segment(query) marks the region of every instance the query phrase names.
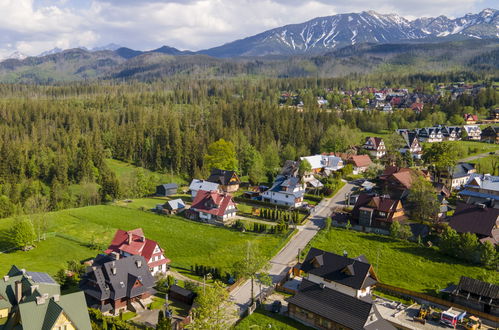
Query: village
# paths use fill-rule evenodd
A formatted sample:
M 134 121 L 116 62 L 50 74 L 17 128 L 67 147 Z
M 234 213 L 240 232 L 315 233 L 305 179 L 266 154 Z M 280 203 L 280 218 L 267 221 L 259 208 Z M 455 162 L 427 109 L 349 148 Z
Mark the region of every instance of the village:
M 71 263 L 59 273 L 56 280 L 46 273 L 26 270 L 13 265 L 0 282 L 0 319 L 7 328 L 21 322 L 24 329 L 37 329 L 47 322 L 53 327 L 91 328 L 87 305 L 93 318 L 106 320 L 116 328 L 137 327 L 160 327 L 166 322 L 176 329 L 188 328 L 194 317 L 195 301 L 199 288 L 213 287 L 217 281 L 225 286 L 236 314 L 242 316 L 256 312 L 271 317 L 275 315 L 316 329 L 435 329 L 447 326 L 470 329 L 497 328 L 499 313 L 499 292 L 496 250 L 499 243 L 499 173 L 481 173 L 473 161 L 447 160 L 450 150 L 440 147 L 442 141 L 471 141 L 492 147 L 492 151 L 476 155 L 475 161 L 485 157 L 499 169 L 499 127 L 491 126 L 481 129 L 473 116 L 466 115 L 464 126 L 439 126 L 417 129 L 398 129 L 394 134 L 400 136 L 400 145 L 387 146 L 383 137 L 369 136 L 351 152 L 304 155 L 295 160 L 286 160 L 272 183 L 255 185 L 243 181 L 236 171 L 214 167 L 207 178 L 194 178 L 187 186 L 167 182 L 157 186 L 155 194 L 147 198 L 149 208 L 140 207 L 141 211 L 162 218 L 179 217 L 215 228 L 228 228 L 236 232 L 281 237 L 286 240 L 270 261 L 270 270 L 254 270 L 243 276 L 216 266 L 190 264 L 190 270 L 180 272 L 170 251 L 149 236 L 154 233 L 139 228 L 118 229 L 106 247 L 93 258 Z M 413 290 L 386 279 L 373 252 L 358 246 L 353 250 L 328 251 L 311 242 L 329 237 L 336 232 L 347 235 L 354 232 L 376 234 L 375 239 L 414 243 L 421 251 L 440 249 L 437 253 L 493 270 L 490 277 L 479 277 L 466 273 L 459 274 L 459 280 L 437 288 L 434 292 Z M 231 325 L 238 320 L 226 313 L 225 317 Z M 401 156 L 396 162 L 389 155 L 394 152 Z M 118 203 L 133 205 L 135 200 L 125 200 Z

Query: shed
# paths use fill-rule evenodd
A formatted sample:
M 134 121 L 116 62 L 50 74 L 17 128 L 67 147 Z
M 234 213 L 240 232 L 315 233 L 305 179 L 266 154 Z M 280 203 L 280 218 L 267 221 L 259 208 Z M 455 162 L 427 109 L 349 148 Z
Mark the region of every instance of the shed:
M 177 193 L 178 189 L 178 185 L 174 183 L 168 183 L 170 184 L 166 184 L 158 185 L 156 188 L 156 195 L 159 196 L 169 196 L 174 195 Z
M 172 285 L 169 290 L 169 297 L 170 299 L 179 301 L 189 305 L 192 305 L 196 296 L 197 295 L 193 292 L 177 285 Z
M 163 210 L 167 210 L 170 212 L 168 213 L 174 214 L 180 212 L 184 210 L 186 206 L 182 199 L 175 199 L 167 202 L 162 206 Z

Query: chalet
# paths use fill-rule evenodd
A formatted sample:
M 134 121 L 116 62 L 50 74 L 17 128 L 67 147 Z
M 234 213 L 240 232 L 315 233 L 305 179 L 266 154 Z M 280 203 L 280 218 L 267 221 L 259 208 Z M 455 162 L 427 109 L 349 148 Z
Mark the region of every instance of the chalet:
M 392 198 L 397 199 L 401 199 L 405 198 L 408 194 L 414 180 L 417 176 L 422 176 L 429 180 L 428 173 L 409 168 L 401 168 L 394 166 L 387 166 L 384 171 L 382 175 L 379 177 L 383 190 L 389 193 Z
M 442 132 L 444 140 L 451 141 L 456 141 L 461 139 L 461 132 L 462 128 L 458 126 L 445 126 L 442 128 Z
M 342 159 L 333 155 L 321 154 L 323 155 L 316 155 L 303 157 L 299 157 L 301 161 L 307 160 L 311 166 L 313 174 L 323 174 L 328 175 L 332 172 L 341 169 L 344 165 Z
M 499 245 L 499 209 L 490 207 L 484 204 L 480 204 L 476 205 L 474 204 L 458 203 L 455 212 L 449 222 L 449 226 L 451 227 L 459 233 L 464 233 L 469 232 L 477 235 L 478 239 L 482 242 L 488 241 L 495 245 Z
M 411 109 L 416 112 L 418 113 L 422 112 L 424 107 L 423 103 L 418 102 L 415 102 L 411 105 Z
M 479 174 L 473 173 L 475 174 L 471 174 L 469 181 L 465 185 L 463 190 L 458 193 L 463 197 L 466 198 L 466 202 L 469 204 L 478 203 L 485 203 L 490 201 L 494 201 L 499 205 L 499 176 L 495 176 Z
M 362 148 L 368 151 L 371 156 L 377 159 L 381 158 L 382 157 L 386 154 L 386 149 L 385 144 L 382 138 L 376 137 L 366 137 L 366 138 L 365 142 Z
M 442 130 L 440 127 L 425 127 L 427 128 L 416 129 L 418 138 L 420 142 L 427 142 L 431 143 L 436 142 L 441 142 L 443 141 L 443 137 Z
M 166 184 L 158 185 L 156 188 L 156 196 L 169 196 L 177 194 L 178 189 L 178 185 L 174 183 L 169 183 L 171 184 Z
M 168 271 L 169 267 L 168 264 L 172 261 L 164 256 L 164 250 L 155 241 L 145 238 L 144 234 L 141 228 L 138 228 L 131 231 L 117 230 L 111 244 L 104 253 L 108 255 L 113 255 L 113 258 L 117 260 L 123 258 L 134 256 L 140 256 L 144 257 L 151 273 L 151 275 L 164 274 Z
M 25 271 L 13 265 L 9 271 L 0 282 L 0 328 L 5 329 L 38 330 L 43 329 L 75 329 L 88 330 L 92 329 L 83 291 L 61 295 L 60 285 L 47 273 Z
M 218 184 L 220 189 L 224 192 L 228 193 L 232 193 L 237 191 L 241 182 L 236 172 L 234 171 L 230 171 L 218 169 L 212 169 L 209 177 L 206 181 Z
M 464 125 L 463 128 L 467 135 L 467 139 L 470 140 L 480 140 L 481 138 L 481 131 L 480 126 L 476 125 Z
M 409 152 L 411 154 L 413 158 L 417 159 L 421 159 L 422 155 L 422 148 L 417 137 L 416 133 L 412 132 L 404 131 L 401 134 L 401 135 L 405 142 L 405 145 L 399 150 L 402 154 L 403 153 Z
M 468 163 L 459 163 L 453 167 L 450 171 L 443 171 L 437 179 L 437 182 L 442 183 L 451 189 L 459 189 L 469 181 L 471 174 L 476 173 L 476 170 L 474 164 Z
M 200 190 L 194 200 L 187 216 L 194 219 L 195 218 L 209 223 L 220 224 L 220 223 L 224 224 L 229 223 L 235 218 L 237 210 L 236 204 L 233 200 L 232 195 L 227 193 L 221 193 L 214 191 L 206 191 Z
M 338 255 L 314 248 L 312 248 L 300 268 L 305 274 L 296 295 L 288 299 L 288 311 L 290 317 L 306 325 L 321 329 L 395 329 L 391 324 L 382 318 L 375 305 L 371 296 L 372 288 L 377 282 L 377 278 L 373 268 L 367 261 L 364 256 L 353 258 Z
M 83 276 L 80 282 L 80 287 L 84 292 L 87 298 L 87 303 L 89 307 L 97 309 L 103 312 L 110 312 L 116 315 L 121 311 L 125 311 L 129 310 L 133 311 L 142 309 L 151 301 L 150 297 L 155 292 L 153 288 L 155 281 L 143 256 L 137 255 L 133 255 L 125 258 L 115 259 L 115 255 L 99 255 L 94 260 L 91 266 L 87 268 L 87 272 Z
M 489 126 L 482 131 L 481 136 L 481 141 L 483 142 L 499 144 L 499 126 Z
M 218 192 L 221 191 L 220 186 L 219 184 L 203 180 L 193 179 L 189 187 L 189 189 L 191 192 L 191 196 L 194 200 L 199 190 L 207 191 L 214 191 Z
M 347 162 L 353 165 L 353 174 L 356 175 L 363 173 L 367 170 L 372 163 L 371 158 L 367 155 L 353 155 L 351 156 L 350 156 Z
M 400 200 L 391 199 L 387 196 L 380 196 L 363 193 L 359 195 L 359 196 L 352 211 L 352 217 L 357 220 L 359 225 L 369 227 L 389 228 L 390 224 L 396 221 L 400 221 L 406 219 L 404 209 Z
M 306 185 L 300 181 L 302 180 L 297 176 L 290 176 L 278 175 L 275 180 L 271 188 L 262 194 L 262 200 L 274 204 L 287 206 L 294 207 L 298 207 L 302 206 L 304 196 L 306 189 Z
M 461 276 L 459 284 L 452 289 L 450 296 L 451 301 L 464 306 L 496 316 L 499 316 L 499 285 L 485 282 L 464 276 Z
M 463 117 L 464 120 L 466 125 L 471 125 L 476 124 L 478 120 L 478 116 L 473 114 L 464 114 Z

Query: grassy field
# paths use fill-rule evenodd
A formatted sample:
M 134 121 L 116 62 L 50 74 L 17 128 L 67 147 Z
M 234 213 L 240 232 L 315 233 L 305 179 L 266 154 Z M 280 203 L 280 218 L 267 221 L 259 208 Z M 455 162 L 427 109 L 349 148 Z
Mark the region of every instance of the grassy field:
M 166 183 L 176 183 L 180 185 L 188 184 L 185 180 L 178 176 L 174 175 L 150 171 L 146 169 L 132 165 L 128 163 L 113 159 L 106 159 L 106 163 L 109 167 L 116 175 L 119 180 L 123 182 L 129 181 L 132 176 L 137 169 L 142 169 L 145 175 L 152 175 L 156 177 L 157 182 Z
M 329 233 L 321 232 L 311 241 L 311 246 L 335 253 L 342 254 L 344 250 L 353 258 L 363 253 L 374 267 L 381 282 L 415 291 L 435 294 L 437 290 L 445 288 L 451 283 L 457 283 L 462 275 L 477 278 L 485 272 L 481 267 L 470 265 L 442 254 L 435 248 L 420 247 L 415 243 L 396 240 L 386 236 L 349 231 L 342 229 L 332 229 Z M 499 274 L 490 270 L 490 275 L 494 276 L 499 284 Z
M 36 248 L 27 252 L 17 251 L 13 253 L 0 254 L 0 273 L 5 273 L 12 264 L 35 271 L 45 271 L 53 275 L 69 260 L 81 260 L 95 256 L 98 251 L 89 249 L 86 243 L 96 243 L 102 246 L 108 246 L 117 229 L 128 230 L 141 227 L 147 237 L 157 241 L 165 251 L 166 256 L 172 260 L 172 266 L 181 269 L 188 269 L 196 264 L 220 267 L 226 270 L 237 260 L 245 255 L 248 241 L 269 256 L 274 255 L 285 239 L 274 235 L 261 235 L 250 233 L 242 233 L 224 228 L 207 225 L 172 216 L 156 215 L 152 213 L 123 207 L 101 205 L 53 212 L 46 215 L 48 222 L 48 232 L 57 232 L 75 238 L 75 241 L 64 239 L 59 237 L 51 238 L 38 243 Z M 11 227 L 12 219 L 4 219 L 0 224 L 0 232 Z
M 461 158 L 464 158 L 480 154 L 499 150 L 499 146 L 482 142 L 474 141 L 448 141 L 448 143 L 454 144 L 462 148 L 462 152 L 460 154 Z M 423 147 L 424 148 L 429 146 L 433 143 L 422 143 Z
M 475 165 L 478 173 L 488 173 L 492 175 L 499 175 L 499 166 L 498 168 L 499 160 L 499 155 L 494 155 L 496 156 L 489 156 L 482 158 L 476 159 L 469 162 L 476 164 Z M 498 148 L 499 150 L 499 145 Z
M 281 315 L 276 314 L 259 308 L 260 309 L 256 309 L 254 313 L 240 321 L 235 327 L 236 330 L 251 329 L 275 329 L 282 330 L 301 329 L 299 330 L 313 329 L 302 324 L 288 317 Z

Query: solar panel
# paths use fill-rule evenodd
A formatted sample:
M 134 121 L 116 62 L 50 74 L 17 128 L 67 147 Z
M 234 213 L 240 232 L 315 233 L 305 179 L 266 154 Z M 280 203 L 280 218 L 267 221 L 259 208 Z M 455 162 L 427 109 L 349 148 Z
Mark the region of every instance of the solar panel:
M 32 281 L 36 283 L 56 284 L 57 284 L 47 273 L 37 272 L 31 272 L 27 271 L 26 274 L 31 277 Z

